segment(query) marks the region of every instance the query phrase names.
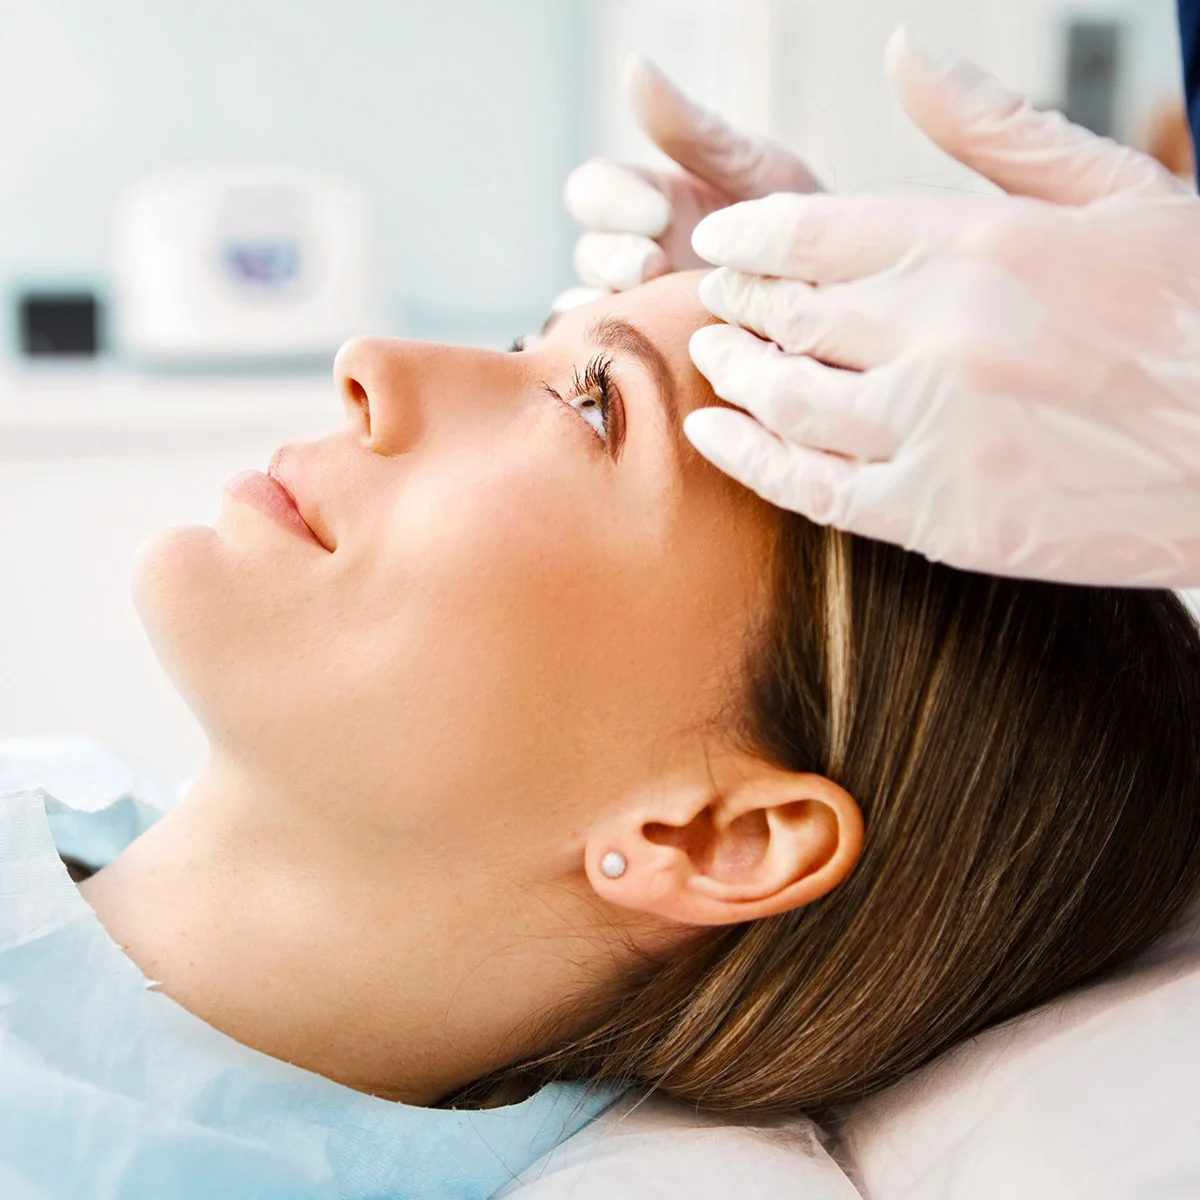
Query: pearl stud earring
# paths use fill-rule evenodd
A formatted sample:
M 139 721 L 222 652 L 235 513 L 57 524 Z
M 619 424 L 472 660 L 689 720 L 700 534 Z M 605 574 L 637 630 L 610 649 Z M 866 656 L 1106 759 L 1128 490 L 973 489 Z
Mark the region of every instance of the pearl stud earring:
M 628 863 L 624 855 L 616 851 L 609 851 L 604 854 L 600 861 L 600 869 L 605 876 L 610 879 L 616 879 L 624 874 Z

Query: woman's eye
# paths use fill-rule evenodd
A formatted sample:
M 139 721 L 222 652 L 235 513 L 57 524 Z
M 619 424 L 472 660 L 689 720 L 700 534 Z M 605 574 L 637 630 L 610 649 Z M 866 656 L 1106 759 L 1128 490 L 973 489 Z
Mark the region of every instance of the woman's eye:
M 614 455 L 618 452 L 623 438 L 624 424 L 622 403 L 611 378 L 611 359 L 597 358 L 587 365 L 584 371 L 575 370 L 572 385 L 565 395 L 545 382 L 542 387 L 558 401 L 573 409 L 595 432 L 604 448 Z
M 605 407 L 602 396 L 590 391 L 576 396 L 569 400 L 570 404 L 600 436 L 602 440 L 607 440 L 606 417 Z

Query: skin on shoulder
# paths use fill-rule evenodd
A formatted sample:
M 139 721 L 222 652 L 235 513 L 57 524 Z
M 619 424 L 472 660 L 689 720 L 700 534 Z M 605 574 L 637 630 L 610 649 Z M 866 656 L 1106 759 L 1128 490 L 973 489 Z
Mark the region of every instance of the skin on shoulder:
M 855 802 L 828 780 L 781 771 L 736 747 L 728 729 L 752 635 L 770 599 L 770 559 L 779 514 L 704 461 L 681 435 L 684 414 L 715 399 L 687 355 L 688 338 L 708 317 L 689 272 L 566 313 L 516 354 L 378 338 L 354 340 L 339 353 L 334 376 L 347 408 L 345 426 L 315 441 L 283 447 L 271 464 L 312 535 L 237 490 L 225 496 L 215 525 L 168 530 L 141 554 L 134 596 L 155 649 L 210 737 L 210 760 L 181 804 L 82 889 L 115 940 L 182 1005 L 241 1041 L 365 1091 L 424 1104 L 522 1053 L 547 1048 L 529 1032 L 537 1020 L 616 981 L 639 952 L 666 953 L 702 927 L 781 912 L 827 892 L 852 868 L 862 835 Z M 628 859 L 624 876 L 606 879 L 598 862 L 612 848 Z

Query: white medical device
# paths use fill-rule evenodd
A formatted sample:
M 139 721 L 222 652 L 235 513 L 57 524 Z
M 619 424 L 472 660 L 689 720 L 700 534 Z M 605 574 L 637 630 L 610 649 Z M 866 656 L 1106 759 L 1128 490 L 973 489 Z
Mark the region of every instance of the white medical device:
M 115 215 L 113 268 L 115 341 L 120 354 L 142 364 L 176 365 L 301 360 L 329 357 L 349 335 L 380 330 L 377 254 L 368 202 L 354 186 L 315 173 L 290 169 L 213 167 L 177 169 L 139 181 L 123 198 Z

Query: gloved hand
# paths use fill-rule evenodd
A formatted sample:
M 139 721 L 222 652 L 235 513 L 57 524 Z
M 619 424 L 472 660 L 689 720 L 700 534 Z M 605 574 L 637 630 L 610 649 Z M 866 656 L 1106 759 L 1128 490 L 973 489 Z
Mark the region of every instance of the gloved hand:
M 627 167 L 602 159 L 592 159 L 575 169 L 565 182 L 564 199 L 570 214 L 587 228 L 574 249 L 576 270 L 587 289 L 572 289 L 554 302 L 556 312 L 608 291 L 626 290 L 666 272 L 706 265 L 691 249 L 691 233 L 702 217 L 737 200 L 756 198 L 782 191 L 814 191 L 820 186 L 805 165 L 785 148 L 733 131 L 720 117 L 695 104 L 677 90 L 644 58 L 634 55 L 625 66 L 624 88 L 631 108 L 647 135 L 683 169 L 664 171 Z
M 703 301 L 730 325 L 701 328 L 692 339 L 692 358 L 720 395 L 758 418 L 720 408 L 689 415 L 685 430 L 699 452 L 771 502 L 851 532 L 895 543 L 955 566 L 990 573 L 1079 583 L 1172 586 L 1200 585 L 1200 201 L 1153 160 L 1035 109 L 973 64 L 944 57 L 899 31 L 887 49 L 890 78 L 912 120 L 941 147 L 1013 195 L 773 197 L 734 206 L 707 218 L 695 231 L 694 246 L 706 260 L 724 266 L 702 281 Z

